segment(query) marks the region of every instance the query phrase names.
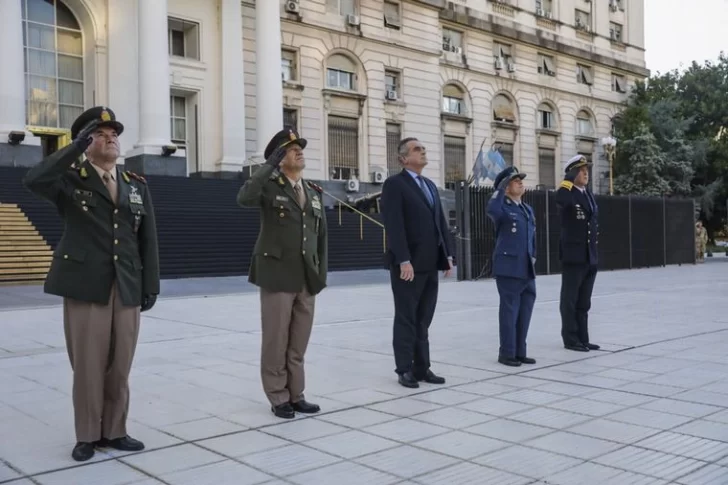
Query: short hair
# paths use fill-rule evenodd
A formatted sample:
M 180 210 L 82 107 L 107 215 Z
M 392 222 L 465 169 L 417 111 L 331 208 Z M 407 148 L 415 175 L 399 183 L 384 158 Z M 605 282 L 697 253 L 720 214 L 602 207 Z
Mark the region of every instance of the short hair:
M 417 138 L 413 137 L 408 137 L 401 140 L 398 145 L 398 155 L 401 159 L 401 157 L 406 157 L 409 153 L 409 149 L 406 145 L 411 141 L 417 141 Z

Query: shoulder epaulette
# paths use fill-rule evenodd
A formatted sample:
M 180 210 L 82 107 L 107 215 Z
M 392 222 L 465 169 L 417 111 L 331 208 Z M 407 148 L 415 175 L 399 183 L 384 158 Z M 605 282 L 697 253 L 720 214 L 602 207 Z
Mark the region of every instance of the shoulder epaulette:
M 319 193 L 323 193 L 323 188 L 320 186 L 309 181 L 307 183 L 310 188 Z
M 565 180 L 561 182 L 560 187 L 563 188 L 564 188 L 570 191 L 573 187 L 573 183 L 567 180 Z
M 124 171 L 122 174 L 126 182 L 129 183 L 131 178 L 140 182 L 146 184 L 146 182 L 145 178 L 131 171 Z

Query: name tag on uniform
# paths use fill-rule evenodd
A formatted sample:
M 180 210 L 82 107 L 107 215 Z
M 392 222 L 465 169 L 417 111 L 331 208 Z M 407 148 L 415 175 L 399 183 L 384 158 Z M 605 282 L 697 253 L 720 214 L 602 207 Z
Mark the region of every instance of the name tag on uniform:
M 130 204 L 134 204 L 143 205 L 143 201 L 141 195 L 137 192 L 137 188 L 133 186 L 131 186 L 131 192 L 129 195 L 129 200 Z
M 283 202 L 288 202 L 289 200 L 289 198 L 285 196 L 276 195 L 276 201 Z

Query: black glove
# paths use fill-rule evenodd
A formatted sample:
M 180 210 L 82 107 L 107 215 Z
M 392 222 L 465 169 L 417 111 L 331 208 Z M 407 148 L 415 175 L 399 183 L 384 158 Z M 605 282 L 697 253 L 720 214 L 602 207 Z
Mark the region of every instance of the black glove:
M 580 171 L 580 169 L 572 169 L 565 175 L 564 179 L 568 181 L 573 183 L 575 179 L 578 175 Z
M 83 153 L 93 141 L 92 135 L 97 129 L 100 122 L 99 120 L 92 120 L 83 127 L 76 137 L 73 142 Z
M 274 168 L 278 168 L 278 167 L 285 156 L 286 156 L 287 148 L 282 146 L 275 149 L 268 158 L 265 163 L 274 167 Z
M 155 304 L 157 299 L 157 295 L 153 294 L 148 294 L 143 296 L 142 301 L 140 312 L 144 312 L 150 310 Z

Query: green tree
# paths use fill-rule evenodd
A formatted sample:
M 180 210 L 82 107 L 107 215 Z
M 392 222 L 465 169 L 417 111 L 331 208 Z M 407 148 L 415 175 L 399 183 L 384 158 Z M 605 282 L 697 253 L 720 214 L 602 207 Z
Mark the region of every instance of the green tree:
M 670 191 L 670 184 L 663 174 L 667 166 L 665 158 L 659 146 L 655 137 L 651 132 L 647 124 L 643 123 L 638 126 L 634 137 L 623 142 L 622 150 L 628 154 L 630 163 L 629 171 L 617 177 L 615 181 L 615 191 L 619 194 L 631 194 L 649 196 L 660 196 Z

